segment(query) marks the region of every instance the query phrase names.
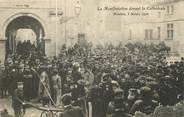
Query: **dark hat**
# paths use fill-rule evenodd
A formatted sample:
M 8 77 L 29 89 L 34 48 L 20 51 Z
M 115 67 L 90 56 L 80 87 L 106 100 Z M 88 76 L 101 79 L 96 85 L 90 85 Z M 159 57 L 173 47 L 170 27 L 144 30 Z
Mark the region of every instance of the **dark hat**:
M 72 98 L 73 97 L 69 94 L 65 94 L 65 96 L 64 94 L 61 100 L 64 105 L 68 105 L 71 104 Z

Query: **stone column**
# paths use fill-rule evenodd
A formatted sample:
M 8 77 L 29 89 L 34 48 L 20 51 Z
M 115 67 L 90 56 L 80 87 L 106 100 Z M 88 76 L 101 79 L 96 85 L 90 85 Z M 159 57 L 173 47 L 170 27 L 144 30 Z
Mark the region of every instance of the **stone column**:
M 1 39 L 0 42 L 0 60 L 3 64 L 4 63 L 6 51 L 6 39 Z
M 44 39 L 45 45 L 45 54 L 48 56 L 52 56 L 56 54 L 54 53 L 53 50 L 54 49 L 56 48 L 52 46 L 51 39 Z

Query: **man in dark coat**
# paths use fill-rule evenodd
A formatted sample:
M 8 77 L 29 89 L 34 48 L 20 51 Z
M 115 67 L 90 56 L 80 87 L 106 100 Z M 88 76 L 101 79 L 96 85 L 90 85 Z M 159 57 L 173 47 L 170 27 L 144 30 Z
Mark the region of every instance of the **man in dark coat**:
M 97 86 L 92 86 L 94 87 L 90 88 L 87 96 L 89 108 L 89 113 L 93 114 L 92 115 L 92 117 L 103 117 L 104 113 L 102 110 L 104 108 L 103 104 L 104 104 L 103 96 L 103 92 L 102 88 L 96 85 Z M 91 109 L 92 108 L 90 111 L 90 105 L 91 107 L 92 105 Z M 90 112 L 91 111 L 93 112 Z
M 93 87 L 89 90 L 88 97 L 88 101 L 91 102 L 92 108 L 92 116 L 95 117 L 106 117 L 108 105 L 109 103 L 113 98 L 113 91 L 112 86 L 111 79 L 109 75 L 110 74 L 108 74 L 103 77 L 103 83 L 98 86 L 98 85 Z
M 158 92 L 160 97 L 160 101 L 163 106 L 169 105 L 171 106 L 177 103 L 177 89 L 173 83 L 175 83 L 174 77 L 173 79 L 171 76 L 165 76 L 165 77 L 161 79 L 161 81 L 159 85 L 160 85 L 159 88 Z
M 25 113 L 25 109 L 23 105 L 23 82 L 18 82 L 18 87 L 19 88 L 15 89 L 14 94 L 12 97 L 12 106 L 14 110 L 14 116 L 17 117 L 23 117 L 24 113 Z
M 17 69 L 14 68 L 10 71 L 9 76 L 9 91 L 10 95 L 13 95 L 14 90 L 17 88 L 17 84 L 19 77 Z
M 32 93 L 34 93 L 33 90 L 34 92 L 33 88 L 34 90 L 33 83 L 33 76 L 30 69 L 28 65 L 25 67 L 25 69 L 23 73 L 24 89 L 23 87 L 24 93 L 24 97 L 26 101 L 30 101 L 30 100 L 34 94 Z
M 130 113 L 133 114 L 137 111 L 139 111 L 146 114 L 150 114 L 154 112 L 155 107 L 159 105 L 158 104 L 156 101 L 152 100 L 152 92 L 151 88 L 147 87 L 141 87 L 140 90 L 141 95 L 141 99 L 140 99 L 136 101 L 135 102 L 130 110 Z
M 73 98 L 69 95 L 65 95 L 64 97 L 63 95 L 62 102 L 64 106 L 64 111 L 61 115 L 60 113 L 60 117 L 85 117 L 83 110 L 78 106 L 75 106 L 71 105 L 72 99 Z
M 114 95 L 114 99 L 109 103 L 108 112 L 107 114 L 111 115 L 111 117 L 133 117 L 127 113 L 127 109 L 128 105 L 125 101 L 124 97 L 124 93 L 122 89 L 121 88 L 117 88 L 116 90 L 115 88 Z
M 0 96 L 3 98 L 6 94 L 6 80 L 5 71 L 5 67 L 2 65 L 0 65 Z

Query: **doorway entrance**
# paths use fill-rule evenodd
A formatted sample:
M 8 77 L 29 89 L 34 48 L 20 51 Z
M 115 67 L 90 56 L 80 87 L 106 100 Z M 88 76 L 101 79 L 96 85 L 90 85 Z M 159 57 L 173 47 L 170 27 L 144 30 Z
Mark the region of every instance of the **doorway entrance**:
M 6 29 L 5 35 L 7 39 L 6 44 L 6 57 L 10 55 L 20 55 L 26 57 L 27 57 L 34 53 L 35 52 L 45 53 L 45 43 L 43 39 L 43 38 L 45 35 L 45 33 L 42 24 L 36 19 L 32 17 L 28 16 L 21 16 L 11 21 L 8 25 Z

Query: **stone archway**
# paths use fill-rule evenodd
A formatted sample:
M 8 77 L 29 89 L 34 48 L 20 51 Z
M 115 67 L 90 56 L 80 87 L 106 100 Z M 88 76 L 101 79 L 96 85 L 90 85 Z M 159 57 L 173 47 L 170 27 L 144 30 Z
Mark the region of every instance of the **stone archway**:
M 2 22 L 4 22 L 2 26 L 2 39 L 6 39 L 6 30 L 8 26 L 13 20 L 17 18 L 25 16 L 23 17 L 29 17 L 33 18 L 39 22 L 42 26 L 45 32 L 45 36 L 44 39 L 49 39 L 48 34 L 47 36 L 48 32 L 48 28 L 45 22 L 42 18 L 37 15 L 32 13 L 23 12 L 19 12 L 17 13 L 16 13 L 12 15 L 6 19 L 4 19 L 6 20 Z
M 17 42 L 21 40 L 24 41 L 26 40 L 26 42 L 32 40 L 29 40 L 31 35 L 35 34 L 35 40 L 33 40 L 34 44 L 35 45 L 40 48 L 41 48 L 44 53 L 45 48 L 44 45 L 45 30 L 42 22 L 36 18 L 34 17 L 31 16 L 33 15 L 24 14 L 20 15 L 19 13 L 19 15 L 13 18 L 14 19 L 10 18 L 12 20 L 7 21 L 7 24 L 5 24 L 5 32 L 4 32 L 6 39 L 6 55 L 13 54 L 15 54 L 17 49 L 16 50 L 17 44 Z M 22 35 L 26 35 L 28 36 L 22 37 L 24 39 L 18 39 L 17 33 L 21 33 L 22 30 L 22 33 L 27 33 Z M 28 48 L 30 47 L 26 47 L 24 48 Z M 33 31 L 32 32 L 32 33 L 29 32 Z

